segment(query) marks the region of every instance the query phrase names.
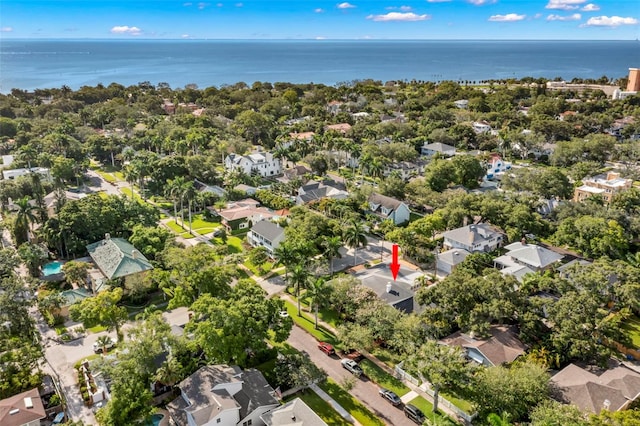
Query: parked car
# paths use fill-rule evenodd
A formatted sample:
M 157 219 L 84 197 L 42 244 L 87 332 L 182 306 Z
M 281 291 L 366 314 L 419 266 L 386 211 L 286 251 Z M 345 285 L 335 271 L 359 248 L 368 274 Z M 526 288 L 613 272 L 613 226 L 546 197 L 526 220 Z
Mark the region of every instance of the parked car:
M 94 342 L 93 345 L 93 349 L 94 353 L 102 353 L 104 349 L 109 350 L 116 346 L 116 342 L 111 338 L 109 338 L 109 341 L 104 345 L 99 344 L 98 342 Z
M 411 404 L 405 405 L 403 410 L 406 416 L 417 424 L 422 425 L 426 419 L 426 418 L 423 412 L 415 406 Z
M 318 344 L 318 348 L 323 352 L 329 356 L 335 355 L 335 350 L 332 345 L 326 342 L 319 342 Z
M 341 362 L 342 366 L 347 370 L 356 376 L 359 377 L 363 374 L 363 370 L 362 369 L 358 364 L 358 363 L 350 359 L 342 359 Z
M 383 388 L 382 387 L 379 391 L 380 396 L 387 400 L 390 403 L 395 406 L 399 406 L 402 402 L 400 398 L 393 391 Z

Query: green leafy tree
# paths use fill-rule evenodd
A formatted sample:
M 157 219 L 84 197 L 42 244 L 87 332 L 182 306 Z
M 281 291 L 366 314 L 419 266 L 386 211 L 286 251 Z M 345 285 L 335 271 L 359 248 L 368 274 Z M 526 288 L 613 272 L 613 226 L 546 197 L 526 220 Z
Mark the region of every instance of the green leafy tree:
M 570 405 L 551 400 L 544 400 L 533 409 L 530 414 L 531 426 L 588 426 L 590 423 L 586 420 L 585 415 L 581 412 L 579 408 L 574 405 Z
M 514 364 L 509 368 L 499 366 L 479 369 L 473 378 L 471 398 L 477 406 L 480 413 L 485 416 L 497 412 L 504 413 L 515 421 L 520 421 L 527 418 L 530 409 L 549 397 L 549 376 L 544 367 L 534 364 L 523 362 Z
M 90 265 L 86 262 L 76 261 L 72 260 L 67 262 L 62 266 L 62 270 L 65 274 L 65 278 L 70 284 L 74 284 L 77 286 L 83 286 L 87 283 L 88 271 L 90 269 Z
M 0 279 L 2 279 L 10 276 L 14 273 L 14 269 L 20 265 L 21 259 L 13 248 L 2 248 L 0 251 Z
M 88 328 L 97 325 L 103 325 L 109 330 L 115 330 L 119 341 L 123 341 L 123 336 L 121 330 L 122 325 L 128 320 L 128 314 L 125 308 L 118 305 L 122 297 L 123 293 L 122 288 L 116 288 L 112 290 L 100 292 L 93 297 L 87 298 L 71 306 L 70 309 L 71 318 L 75 321 L 82 322 L 84 326 Z
M 25 242 L 18 247 L 18 254 L 26 266 L 29 273 L 32 277 L 38 277 L 41 271 L 41 267 L 48 261 L 48 251 L 42 245 Z
M 452 158 L 451 163 L 454 173 L 455 182 L 467 188 L 473 189 L 479 187 L 478 182 L 485 174 L 485 169 L 477 159 L 470 155 L 458 155 Z
M 342 242 L 340 236 L 335 236 L 333 237 L 325 237 L 322 243 L 323 249 L 323 256 L 327 259 L 329 266 L 331 276 L 333 276 L 333 259 L 342 257 L 342 254 L 340 253 L 340 249 L 342 246 Z
M 455 346 L 440 345 L 435 341 L 431 340 L 422 345 L 416 352 L 408 357 L 405 363 L 405 367 L 410 371 L 414 371 L 427 381 L 429 382 L 434 392 L 434 396 L 433 413 L 438 412 L 439 394 L 440 390 L 455 390 L 464 388 L 472 377 L 473 371 L 472 365 L 467 361 L 459 348 Z
M 357 262 L 357 249 L 360 247 L 367 247 L 368 241 L 363 226 L 360 221 L 353 220 L 349 224 L 343 231 L 343 240 L 346 245 L 354 250 L 354 267 Z
M 312 384 L 320 383 L 326 380 L 327 374 L 325 371 L 318 367 L 306 356 L 300 353 L 295 352 L 282 354 L 278 356 L 273 372 L 275 378 L 276 384 L 284 389 L 306 388 Z
M 141 252 L 146 257 L 151 260 L 155 260 L 157 255 L 170 243 L 175 239 L 172 233 L 166 229 L 158 226 L 152 227 L 147 227 L 140 225 L 133 226 L 132 234 L 129 238 L 129 242 Z
M 295 288 L 295 293 L 297 301 L 297 310 L 298 316 L 301 316 L 300 297 L 302 289 L 307 287 L 308 279 L 309 281 L 310 274 L 305 267 L 301 264 L 297 264 L 293 269 L 289 278 L 290 282 Z
M 194 332 L 194 340 L 203 350 L 209 362 L 235 364 L 242 366 L 247 365 L 250 354 L 257 354 L 267 350 L 267 338 L 279 343 L 287 339 L 293 323 L 290 317 L 281 317 L 280 313 L 284 308 L 284 301 L 275 298 L 266 299 L 263 291 L 256 283 L 240 280 L 233 290 L 228 299 L 217 299 L 208 294 L 201 295 L 191 308 L 195 316 L 186 328 L 186 332 Z

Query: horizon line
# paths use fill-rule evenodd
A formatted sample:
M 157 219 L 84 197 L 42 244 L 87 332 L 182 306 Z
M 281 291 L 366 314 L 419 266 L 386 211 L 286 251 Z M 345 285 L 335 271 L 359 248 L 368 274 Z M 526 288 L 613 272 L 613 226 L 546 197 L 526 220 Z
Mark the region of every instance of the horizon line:
M 0 36 L 0 40 L 7 41 L 11 40 L 24 41 L 41 41 L 46 40 L 55 41 L 59 40 L 80 41 L 92 40 L 93 41 L 197 41 L 251 41 L 255 42 L 260 41 L 268 42 L 279 41 L 314 41 L 321 42 L 344 41 L 361 41 L 365 42 L 372 41 L 464 41 L 470 42 L 481 41 L 564 41 L 573 42 L 573 41 L 598 42 L 639 41 L 638 38 L 634 39 L 563 39 L 551 38 L 547 39 L 515 38 L 506 39 L 494 38 L 480 39 L 458 38 L 334 38 L 238 38 L 195 38 L 189 37 L 167 38 L 154 38 L 132 37 L 125 38 L 103 37 L 5 37 Z

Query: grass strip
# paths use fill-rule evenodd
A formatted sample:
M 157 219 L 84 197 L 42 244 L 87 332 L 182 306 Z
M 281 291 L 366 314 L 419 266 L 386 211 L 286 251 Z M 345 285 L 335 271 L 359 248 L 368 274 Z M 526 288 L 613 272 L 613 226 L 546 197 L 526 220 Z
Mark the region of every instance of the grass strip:
M 369 410 L 356 399 L 349 394 L 334 381 L 332 379 L 328 379 L 325 383 L 319 386 L 328 394 L 341 406 L 346 410 L 360 423 L 364 426 L 384 426 L 384 423 L 379 419 Z
M 351 424 L 333 409 L 333 407 L 325 401 L 314 392 L 310 390 L 306 390 L 292 396 L 292 400 L 298 397 L 304 401 L 328 426 L 350 426 Z
M 408 387 L 398 379 L 392 376 L 370 360 L 364 358 L 360 363 L 365 375 L 379 386 L 395 392 L 400 397 L 411 391 Z
M 419 396 L 408 402 L 421 410 L 424 414 L 427 419 L 427 424 L 448 425 L 453 426 L 457 424 L 447 416 L 439 413 L 433 413 L 433 405 L 427 400 L 421 396 Z
M 314 326 L 314 318 L 308 317 L 305 313 L 301 312 L 301 316 L 298 316 L 297 310 L 297 306 L 287 300 L 284 300 L 286 309 L 289 314 L 295 323 L 316 338 L 317 340 L 331 343 L 332 345 L 336 345 L 338 342 L 335 336 L 330 332 L 321 326 L 317 330 Z

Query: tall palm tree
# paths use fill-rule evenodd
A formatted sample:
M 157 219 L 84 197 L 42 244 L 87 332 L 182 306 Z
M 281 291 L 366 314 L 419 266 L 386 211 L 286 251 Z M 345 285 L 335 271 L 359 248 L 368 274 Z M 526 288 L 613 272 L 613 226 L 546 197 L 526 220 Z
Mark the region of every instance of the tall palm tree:
M 349 226 L 344 229 L 343 234 L 343 240 L 347 246 L 354 249 L 354 266 L 356 265 L 357 257 L 357 251 L 358 247 L 366 247 L 368 242 L 367 240 L 365 231 L 362 224 L 355 220 L 351 220 Z
M 301 287 L 306 286 L 310 274 L 302 264 L 297 264 L 291 272 L 290 281 L 295 287 L 295 291 L 297 300 L 297 304 L 298 316 L 301 316 L 300 295 Z
M 186 182 L 183 188 L 182 197 L 187 199 L 188 208 L 189 228 L 189 233 L 192 233 L 192 204 L 196 194 L 195 188 L 193 182 L 189 181 L 190 182 Z
M 183 369 L 180 363 L 173 355 L 169 355 L 167 359 L 161 366 L 157 371 L 155 376 L 155 380 L 165 385 L 170 386 L 174 385 L 182 378 L 183 374 Z
M 29 198 L 26 196 L 15 201 L 15 203 L 18 208 L 14 225 L 14 237 L 16 240 L 16 247 L 25 242 L 30 242 L 30 233 L 31 225 L 38 222 L 37 212 L 39 211 L 38 207 L 34 206 L 29 203 Z
M 285 282 L 288 281 L 288 274 L 290 266 L 294 264 L 297 259 L 297 254 L 294 248 L 288 242 L 283 242 L 274 250 L 274 254 L 278 264 L 282 264 L 285 268 Z
M 309 294 L 310 298 L 310 306 L 314 308 L 315 325 L 315 329 L 318 329 L 318 313 L 320 304 L 322 304 L 326 296 L 327 290 L 326 282 L 324 278 L 314 278 L 310 277 L 308 281 L 307 293 Z
M 342 246 L 342 239 L 338 236 L 325 238 L 322 242 L 322 245 L 324 250 L 323 255 L 328 261 L 331 275 L 332 277 L 334 272 L 332 262 L 334 258 L 341 258 L 342 256 L 339 250 Z

